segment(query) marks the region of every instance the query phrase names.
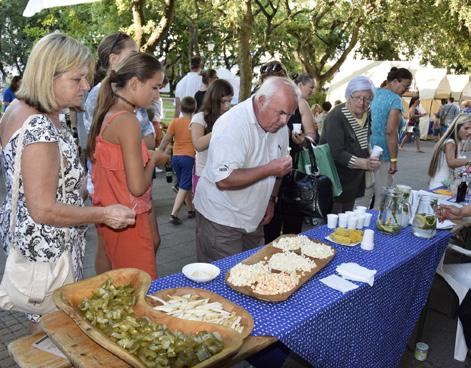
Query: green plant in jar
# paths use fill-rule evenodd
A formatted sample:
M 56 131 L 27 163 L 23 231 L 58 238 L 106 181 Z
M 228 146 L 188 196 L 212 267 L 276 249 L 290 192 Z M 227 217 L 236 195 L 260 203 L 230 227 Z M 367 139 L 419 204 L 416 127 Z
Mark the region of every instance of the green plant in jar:
M 401 223 L 403 216 L 403 209 L 401 203 L 402 195 L 396 191 L 392 188 L 385 188 L 384 195 L 382 203 L 380 207 L 378 216 L 376 224 L 377 228 L 381 231 L 388 234 L 394 234 L 399 233 L 402 227 Z

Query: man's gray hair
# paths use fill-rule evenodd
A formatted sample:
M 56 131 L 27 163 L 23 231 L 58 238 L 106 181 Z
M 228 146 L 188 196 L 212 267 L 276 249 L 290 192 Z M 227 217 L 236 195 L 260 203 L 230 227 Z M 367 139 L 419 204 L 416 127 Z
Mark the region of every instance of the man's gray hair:
M 259 89 L 255 94 L 255 99 L 259 99 L 260 97 L 264 96 L 266 100 L 264 106 L 266 106 L 270 102 L 271 98 L 276 92 L 280 91 L 280 87 L 285 86 L 289 87 L 296 98 L 298 102 L 301 97 L 301 92 L 297 85 L 291 80 L 287 78 L 283 77 L 277 77 L 273 76 L 266 79 Z

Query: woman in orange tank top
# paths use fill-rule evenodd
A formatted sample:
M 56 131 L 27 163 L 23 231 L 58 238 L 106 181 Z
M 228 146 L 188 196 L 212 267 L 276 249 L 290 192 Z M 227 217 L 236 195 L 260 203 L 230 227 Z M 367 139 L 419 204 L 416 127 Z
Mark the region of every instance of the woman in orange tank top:
M 153 100 L 158 97 L 164 76 L 162 65 L 151 55 L 135 52 L 119 63 L 114 71 L 103 80 L 98 99 L 98 105 L 91 128 L 88 145 L 88 149 L 92 162 L 92 176 L 95 187 L 93 202 L 94 206 L 103 206 L 113 203 L 120 203 L 136 211 L 136 224 L 122 231 L 117 231 L 101 224 L 97 229 L 104 242 L 106 253 L 111 262 L 112 269 L 132 267 L 148 272 L 153 279 L 157 277 L 153 232 L 151 228 L 150 216 L 152 205 L 150 196 L 153 172 L 156 165 L 166 163 L 169 157 L 160 150 L 148 151 L 141 137 L 139 123 L 134 113 L 135 107 L 149 107 Z

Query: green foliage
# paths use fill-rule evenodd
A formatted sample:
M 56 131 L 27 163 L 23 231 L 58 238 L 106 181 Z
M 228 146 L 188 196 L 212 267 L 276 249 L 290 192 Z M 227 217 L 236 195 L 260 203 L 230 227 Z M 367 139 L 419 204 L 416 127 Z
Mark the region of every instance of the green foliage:
M 0 51 L 1 55 L 0 72 L 6 73 L 12 68 L 22 72 L 33 43 L 47 33 L 58 30 L 69 34 L 95 50 L 103 36 L 122 30 L 133 35 L 142 48 L 164 60 L 168 75 L 173 85 L 188 71 L 190 57 L 200 54 L 206 62 L 206 67 L 224 66 L 229 68 L 240 63 L 243 56 L 253 68 L 267 59 L 279 59 L 292 71 L 306 71 L 314 76 L 320 87 L 333 76 L 353 48 L 361 56 L 376 59 L 409 59 L 419 54 L 423 62 L 428 62 L 437 67 L 446 67 L 457 72 L 471 71 L 471 0 L 299 0 L 295 1 L 273 0 L 250 0 L 251 12 L 246 8 L 247 1 L 217 0 L 178 0 L 175 4 L 175 14 L 167 34 L 161 21 L 165 19 L 172 0 L 103 0 L 92 3 L 44 10 L 30 19 L 21 15 L 28 0 L 0 0 Z M 154 43 L 149 43 L 149 39 L 157 33 L 163 35 Z M 253 17 L 251 23 L 243 22 L 248 13 Z M 249 50 L 250 55 L 239 55 L 239 49 Z M 247 68 L 247 74 L 242 78 L 252 78 L 251 68 Z M 213 52 L 209 51 L 209 43 L 214 45 Z M 242 49 L 241 42 L 250 42 Z

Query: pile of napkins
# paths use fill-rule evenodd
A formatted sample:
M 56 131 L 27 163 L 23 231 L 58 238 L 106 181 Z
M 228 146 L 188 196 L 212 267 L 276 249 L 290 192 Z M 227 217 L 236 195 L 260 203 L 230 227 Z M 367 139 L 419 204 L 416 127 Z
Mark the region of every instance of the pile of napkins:
M 341 277 L 334 274 L 320 280 L 324 284 L 343 293 L 344 293 L 357 288 L 359 286 L 347 280 L 362 282 L 369 284 L 372 287 L 374 283 L 374 278 L 377 271 L 361 266 L 356 263 L 350 262 L 348 263 L 343 263 L 336 267 L 336 271 Z

